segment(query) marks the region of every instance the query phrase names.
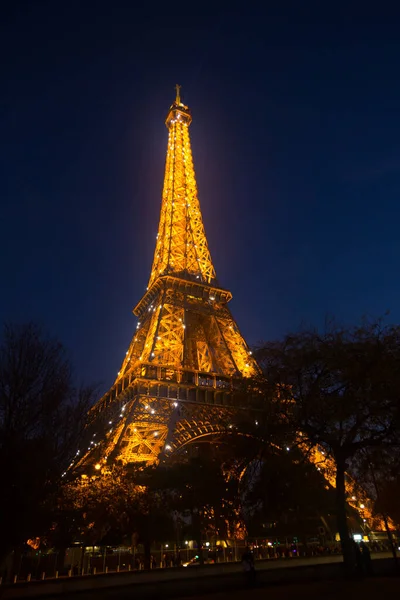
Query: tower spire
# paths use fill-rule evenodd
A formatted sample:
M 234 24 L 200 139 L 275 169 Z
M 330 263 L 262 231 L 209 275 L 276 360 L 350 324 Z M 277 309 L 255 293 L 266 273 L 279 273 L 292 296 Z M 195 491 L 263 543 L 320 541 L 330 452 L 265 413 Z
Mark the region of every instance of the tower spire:
M 171 106 L 166 119 L 166 125 L 169 131 L 161 209 L 155 252 L 148 287 L 149 288 L 156 282 L 157 278 L 167 275 L 173 275 L 210 284 L 215 282 L 216 275 L 207 243 L 199 202 L 189 132 L 189 127 L 192 119 L 190 109 L 181 102 L 180 93 L 180 86 L 176 84 L 176 100 Z
M 180 105 L 181 103 L 180 93 L 181 85 L 176 84 L 175 86 L 176 92 L 176 98 L 175 102 L 176 104 Z

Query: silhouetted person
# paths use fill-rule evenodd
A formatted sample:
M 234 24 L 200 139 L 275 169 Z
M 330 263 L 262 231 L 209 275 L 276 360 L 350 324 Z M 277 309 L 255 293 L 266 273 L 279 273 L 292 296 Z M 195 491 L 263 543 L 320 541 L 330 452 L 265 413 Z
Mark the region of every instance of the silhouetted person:
M 242 556 L 242 565 L 247 585 L 252 586 L 255 581 L 255 569 L 253 553 L 251 551 L 249 547 L 246 547 L 245 551 Z
M 369 549 L 367 545 L 363 542 L 360 545 L 360 549 L 363 568 L 364 572 L 369 575 L 373 574 L 372 573 L 372 565 L 371 554 Z
M 357 572 L 362 573 L 363 573 L 364 570 L 363 565 L 363 558 L 362 556 L 360 547 L 358 543 L 353 540 L 353 544 L 352 542 L 353 548 L 354 556 L 356 567 Z

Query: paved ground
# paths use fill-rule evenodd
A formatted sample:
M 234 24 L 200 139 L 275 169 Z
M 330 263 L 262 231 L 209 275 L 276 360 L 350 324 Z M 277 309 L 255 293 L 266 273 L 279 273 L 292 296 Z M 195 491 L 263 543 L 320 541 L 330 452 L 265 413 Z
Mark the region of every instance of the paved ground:
M 60 600 L 60 588 L 63 590 L 62 600 L 74 600 L 79 590 L 80 600 L 112 600 L 151 599 L 216 600 L 294 600 L 343 600 L 359 598 L 363 600 L 373 599 L 378 600 L 389 598 L 400 599 L 400 577 L 386 577 L 393 569 L 392 560 L 374 560 L 373 565 L 376 576 L 365 579 L 346 580 L 334 578 L 342 576 L 342 570 L 339 564 L 342 560 L 342 556 L 316 557 L 309 559 L 292 559 L 258 562 L 256 570 L 261 587 L 250 589 L 246 588 L 241 565 L 233 563 L 229 564 L 210 565 L 177 570 L 173 569 L 159 570 L 137 573 L 117 573 L 106 575 L 86 576 L 82 578 L 64 578 L 57 581 L 53 580 L 6 586 L 0 592 L 1 597 L 8 600 L 36 595 L 49 600 Z M 383 559 L 385 555 L 378 555 Z M 304 583 L 299 582 L 304 578 Z
M 344 600 L 353 600 L 357 598 L 364 600 L 373 600 L 391 598 L 396 599 L 400 597 L 400 578 L 395 577 L 385 578 L 366 578 L 368 579 L 347 581 L 343 580 L 292 584 L 294 585 L 267 585 L 258 589 L 221 592 L 204 596 L 196 596 L 195 600 L 321 600 L 331 600 L 335 599 Z M 179 600 L 193 600 L 193 597 L 187 597 Z
M 323 564 L 342 563 L 343 559 L 342 555 L 330 555 L 326 556 L 318 556 L 303 558 L 289 558 L 260 561 L 255 562 L 257 571 L 268 569 L 287 568 Z M 389 552 L 382 552 L 378 553 L 372 553 L 371 556 L 372 560 L 387 558 L 391 558 L 392 554 Z M 237 563 L 237 570 L 242 570 L 240 563 Z

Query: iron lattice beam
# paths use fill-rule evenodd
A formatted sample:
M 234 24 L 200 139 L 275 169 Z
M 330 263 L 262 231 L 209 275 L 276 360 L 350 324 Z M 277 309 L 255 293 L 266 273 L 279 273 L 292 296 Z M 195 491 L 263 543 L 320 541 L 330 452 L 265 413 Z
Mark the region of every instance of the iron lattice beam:
M 138 318 L 137 328 L 113 386 L 91 411 L 92 431 L 100 421 L 107 427 L 100 442 L 98 433 L 95 442 L 91 439 L 79 462 L 80 466 L 96 463 L 104 465 L 114 458 L 125 463 L 138 462 L 153 463 L 192 441 L 210 435 L 218 435 L 227 429 L 236 409 L 231 404 L 236 380 L 254 375 L 259 370 L 228 308 L 232 293 L 219 286 L 207 242 L 199 202 L 189 132 L 191 113 L 178 96 L 168 112 L 166 124 L 169 131 L 160 218 L 153 263 L 146 292 L 133 311 Z

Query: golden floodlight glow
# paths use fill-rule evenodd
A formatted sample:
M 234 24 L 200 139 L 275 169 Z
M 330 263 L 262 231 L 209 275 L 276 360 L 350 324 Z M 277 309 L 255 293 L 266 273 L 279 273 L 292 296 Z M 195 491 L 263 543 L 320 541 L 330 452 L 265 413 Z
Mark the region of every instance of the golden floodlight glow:
M 208 245 L 200 207 L 189 132 L 192 117 L 190 109 L 182 101 L 179 85 L 176 97 L 170 108 L 165 123 L 168 130 L 168 137 L 160 216 L 153 261 L 148 283 L 143 297 L 134 309 L 134 313 L 138 318 L 135 333 L 128 349 L 124 348 L 124 360 L 112 388 L 91 410 L 92 422 L 99 417 L 113 424 L 99 448 L 99 441 L 91 445 L 77 465 L 85 465 L 95 447 L 102 457 L 111 455 L 124 463 L 135 462 L 156 463 L 161 455 L 171 455 L 174 450 L 199 437 L 220 433 L 232 419 L 233 411 L 229 406 L 234 381 L 258 373 L 258 367 L 228 307 L 232 294 L 218 284 Z
M 101 466 L 98 462 L 95 466 L 96 471 L 97 470 L 100 470 L 101 468 Z
M 189 135 L 189 126 L 191 119 L 189 108 L 184 105 L 177 100 L 172 106 L 166 121 L 169 133 L 160 219 L 155 251 L 148 287 L 149 288 L 160 275 L 166 274 L 187 275 L 199 278 L 202 282 L 210 283 L 215 280 L 215 272 L 208 246 L 201 214 Z

